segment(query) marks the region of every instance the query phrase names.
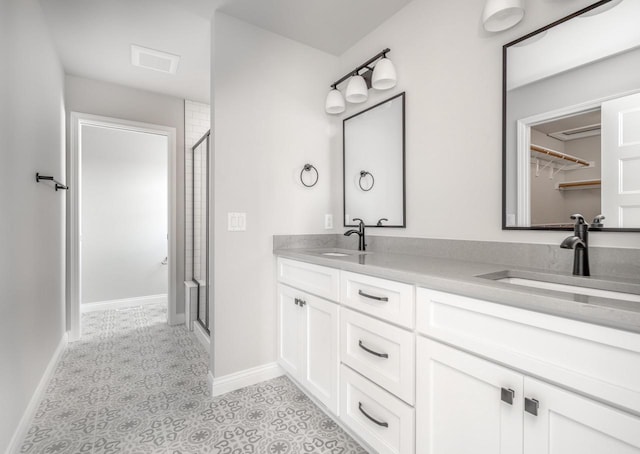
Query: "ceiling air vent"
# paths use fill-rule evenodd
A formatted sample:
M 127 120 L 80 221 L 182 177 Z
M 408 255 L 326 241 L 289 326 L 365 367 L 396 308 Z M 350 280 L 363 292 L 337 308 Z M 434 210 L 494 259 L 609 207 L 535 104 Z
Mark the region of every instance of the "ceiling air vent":
M 152 70 L 170 74 L 176 74 L 177 69 L 180 58 L 179 56 L 156 50 L 135 45 L 131 45 L 131 61 L 132 65 Z
M 562 141 L 566 141 L 584 138 L 587 137 L 596 136 L 601 134 L 601 126 L 600 123 L 586 126 L 550 133 L 548 133 L 548 137 L 549 136 Z

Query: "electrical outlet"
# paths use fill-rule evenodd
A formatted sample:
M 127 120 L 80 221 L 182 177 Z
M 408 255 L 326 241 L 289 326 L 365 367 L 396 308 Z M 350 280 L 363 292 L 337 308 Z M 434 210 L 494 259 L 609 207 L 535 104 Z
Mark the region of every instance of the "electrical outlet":
M 331 214 L 325 214 L 325 219 L 324 228 L 327 229 L 333 229 L 333 215 Z

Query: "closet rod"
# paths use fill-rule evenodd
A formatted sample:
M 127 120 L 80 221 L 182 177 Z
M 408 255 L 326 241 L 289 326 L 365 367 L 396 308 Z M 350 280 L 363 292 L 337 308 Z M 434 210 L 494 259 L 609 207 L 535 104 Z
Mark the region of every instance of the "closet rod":
M 589 162 L 570 155 L 546 148 L 535 145 L 532 144 L 530 147 L 532 151 L 538 152 L 553 157 L 572 162 L 588 167 L 591 166 Z

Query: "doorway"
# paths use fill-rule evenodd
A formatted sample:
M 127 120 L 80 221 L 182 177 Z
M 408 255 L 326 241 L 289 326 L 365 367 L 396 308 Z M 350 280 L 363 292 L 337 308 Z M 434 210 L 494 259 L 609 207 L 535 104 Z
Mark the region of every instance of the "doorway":
M 80 315 L 82 311 L 108 308 L 120 308 L 160 302 L 167 303 L 168 323 L 177 324 L 175 285 L 176 280 L 175 209 L 175 129 L 167 127 L 73 112 L 71 116 L 71 167 L 70 175 L 73 189 L 70 195 L 70 340 L 78 340 L 81 335 Z

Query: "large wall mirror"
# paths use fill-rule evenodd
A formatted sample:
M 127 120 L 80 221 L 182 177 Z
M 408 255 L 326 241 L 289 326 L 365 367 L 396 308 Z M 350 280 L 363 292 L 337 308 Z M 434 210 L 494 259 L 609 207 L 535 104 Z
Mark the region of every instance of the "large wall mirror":
M 596 229 L 640 232 L 640 0 L 603 0 L 504 46 L 503 110 L 503 229 L 568 229 L 572 227 L 569 215 L 580 212 Z
M 402 93 L 359 113 L 343 120 L 344 226 L 352 226 L 358 224 L 352 220 L 359 217 L 367 226 L 378 227 L 405 227 L 405 183 L 404 179 L 405 169 L 404 165 L 405 147 L 405 94 Z

